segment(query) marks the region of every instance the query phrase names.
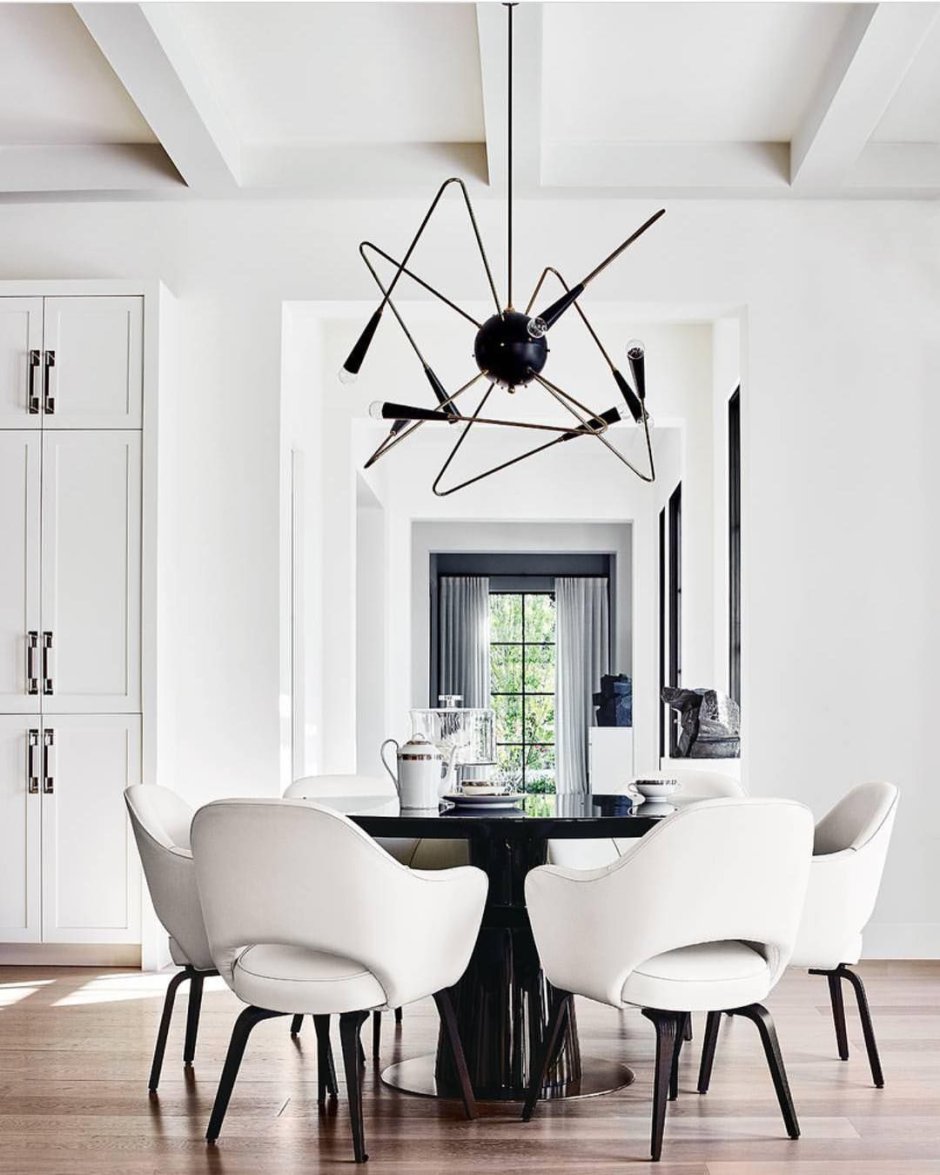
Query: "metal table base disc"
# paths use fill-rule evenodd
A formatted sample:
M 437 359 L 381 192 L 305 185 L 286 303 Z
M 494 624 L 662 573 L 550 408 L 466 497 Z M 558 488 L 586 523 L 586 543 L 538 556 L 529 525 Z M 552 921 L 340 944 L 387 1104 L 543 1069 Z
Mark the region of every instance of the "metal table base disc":
M 616 1091 L 633 1083 L 635 1075 L 629 1067 L 618 1063 L 592 1057 L 582 1057 L 582 1076 L 571 1084 L 571 1089 L 561 1089 L 548 1095 L 549 1099 L 593 1097 Z M 460 1096 L 454 1091 L 439 1092 L 435 1071 L 435 1055 L 431 1053 L 393 1064 L 382 1071 L 381 1078 L 384 1084 L 404 1092 L 427 1097 L 456 1098 Z M 480 1092 L 477 1100 L 524 1100 L 524 1094 L 509 1094 L 498 1099 Z

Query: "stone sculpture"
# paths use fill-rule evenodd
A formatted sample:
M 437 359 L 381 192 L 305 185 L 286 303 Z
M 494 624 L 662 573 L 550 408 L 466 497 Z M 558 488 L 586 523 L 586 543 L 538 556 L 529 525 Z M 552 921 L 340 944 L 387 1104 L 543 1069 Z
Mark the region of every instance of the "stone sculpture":
M 593 694 L 593 703 L 597 710 L 597 725 L 604 727 L 632 727 L 632 680 L 626 675 L 619 675 L 603 675 L 601 679 L 601 692 Z
M 740 757 L 740 710 L 737 702 L 726 694 L 712 689 L 692 689 L 665 687 L 662 692 L 662 700 L 680 713 L 680 732 L 674 757 L 711 759 Z

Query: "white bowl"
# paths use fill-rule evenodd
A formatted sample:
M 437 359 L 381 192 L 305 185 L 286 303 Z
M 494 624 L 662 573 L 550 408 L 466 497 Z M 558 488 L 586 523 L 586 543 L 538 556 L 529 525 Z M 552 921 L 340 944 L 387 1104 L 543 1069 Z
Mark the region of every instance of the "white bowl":
M 678 780 L 645 780 L 639 779 L 634 781 L 633 786 L 645 800 L 662 803 L 678 790 L 680 786 Z

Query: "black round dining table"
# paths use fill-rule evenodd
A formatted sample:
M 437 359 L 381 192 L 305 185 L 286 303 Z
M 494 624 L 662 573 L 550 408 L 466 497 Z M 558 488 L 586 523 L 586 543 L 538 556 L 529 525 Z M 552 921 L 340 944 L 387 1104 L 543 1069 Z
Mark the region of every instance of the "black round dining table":
M 467 841 L 470 862 L 488 874 L 489 888 L 480 931 L 467 970 L 451 991 L 469 1071 L 478 1098 L 485 1100 L 522 1100 L 526 1096 L 533 1064 L 538 1059 L 545 1034 L 551 991 L 540 964 L 525 905 L 524 882 L 529 870 L 546 862 L 549 840 L 596 838 L 639 838 L 662 818 L 643 815 L 627 794 L 527 795 L 514 807 L 476 809 L 447 805 L 436 812 L 403 810 L 385 797 L 348 799 L 344 807 L 349 818 L 374 837 L 458 839 Z M 574 1013 L 569 1017 L 565 1044 L 542 1089 L 543 1097 L 587 1096 L 630 1084 L 632 1073 L 625 1065 L 582 1057 Z M 458 1087 L 448 1048 L 440 1039 L 436 1053 L 399 1062 L 384 1070 L 381 1077 L 389 1085 L 426 1096 L 457 1097 Z

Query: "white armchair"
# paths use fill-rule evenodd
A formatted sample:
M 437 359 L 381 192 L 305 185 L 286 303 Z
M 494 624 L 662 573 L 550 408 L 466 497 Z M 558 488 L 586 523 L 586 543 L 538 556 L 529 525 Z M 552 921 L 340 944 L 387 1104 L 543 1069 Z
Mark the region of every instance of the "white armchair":
M 466 1116 L 475 1117 L 475 1104 L 448 991 L 466 969 L 480 926 L 487 889 L 486 874 L 472 867 L 432 872 L 405 868 L 344 816 L 309 800 L 222 800 L 200 809 L 191 829 L 198 884 L 213 961 L 225 982 L 246 1005 L 235 1024 L 207 1134 L 211 1142 L 218 1137 L 250 1031 L 260 1020 L 297 1011 L 318 1015 L 339 1014 L 356 1162 L 367 1159 L 362 1120 L 358 1033 L 370 1010 L 395 1007 L 433 994 L 461 1083 Z
M 900 797 L 897 786 L 882 782 L 863 784 L 852 789 L 816 826 L 813 857 L 806 904 L 792 963 L 809 969 L 811 974 L 825 975 L 828 981 L 839 1056 L 843 1061 L 849 1059 L 842 982 L 847 980 L 855 991 L 873 1082 L 881 1089 L 884 1080 L 865 989 L 861 977 L 849 968 L 860 960 L 863 932 L 875 906 Z
M 124 795 L 149 891 L 157 917 L 168 933 L 171 958 L 182 969 L 173 976 L 168 985 L 148 1085 L 151 1094 L 157 1092 L 178 988 L 186 981 L 190 982 L 183 1060 L 188 1067 L 194 1061 L 204 982 L 207 977 L 217 975 L 208 943 L 198 893 L 189 834 L 194 810 L 171 789 L 149 784 L 126 788 Z M 327 1017 L 317 1027 L 321 1074 L 329 1075 L 321 1091 L 321 1101 L 327 1089 L 335 1097 L 336 1089 L 329 1039 L 329 1022 Z M 299 1032 L 303 1016 L 296 1016 L 291 1027 L 292 1034 Z
M 679 1054 L 687 1018 L 692 1011 L 734 1010 L 758 1026 L 788 1134 L 796 1139 L 799 1129 L 772 1020 L 762 1003 L 782 974 L 795 944 L 809 872 L 812 847 L 812 817 L 807 808 L 791 801 L 726 798 L 690 805 L 656 827 L 627 854 L 605 868 L 582 872 L 552 865 L 532 869 L 526 880 L 526 903 L 542 965 L 555 994 L 541 1062 L 536 1066 L 523 1118 L 531 1118 L 548 1067 L 554 1062 L 574 993 L 617 1007 L 638 1006 L 655 1025 L 657 1037 L 651 1144 L 652 1159 L 660 1159 L 667 1097 L 676 1096 Z

